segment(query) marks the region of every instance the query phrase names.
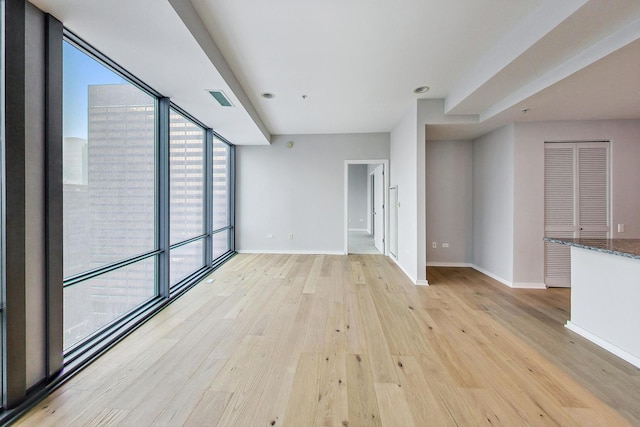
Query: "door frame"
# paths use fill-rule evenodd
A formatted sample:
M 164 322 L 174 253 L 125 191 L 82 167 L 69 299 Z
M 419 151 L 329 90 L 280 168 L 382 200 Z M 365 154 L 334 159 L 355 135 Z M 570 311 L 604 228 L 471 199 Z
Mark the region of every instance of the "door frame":
M 349 186 L 348 177 L 349 165 L 365 164 L 378 165 L 383 165 L 384 183 L 383 190 L 384 216 L 383 225 L 384 251 L 384 255 L 388 257 L 389 251 L 389 242 L 387 237 L 389 224 L 388 204 L 389 196 L 389 159 L 373 159 L 369 160 L 344 160 L 344 217 L 343 221 L 344 243 L 344 254 L 348 255 L 349 243 L 348 205 L 349 197 Z

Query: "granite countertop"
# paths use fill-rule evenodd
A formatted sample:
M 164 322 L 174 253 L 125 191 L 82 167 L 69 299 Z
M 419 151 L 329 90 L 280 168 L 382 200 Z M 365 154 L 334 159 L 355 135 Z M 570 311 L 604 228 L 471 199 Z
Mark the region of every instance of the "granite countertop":
M 609 239 L 579 238 L 555 238 L 545 237 L 544 240 L 553 243 L 555 243 L 582 248 L 615 255 L 636 259 L 640 259 L 640 239 L 619 239 L 621 238 Z

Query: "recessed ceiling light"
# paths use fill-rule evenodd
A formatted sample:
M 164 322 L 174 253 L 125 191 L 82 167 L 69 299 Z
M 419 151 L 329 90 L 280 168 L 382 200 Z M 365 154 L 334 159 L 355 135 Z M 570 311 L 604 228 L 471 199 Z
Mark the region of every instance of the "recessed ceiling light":
M 413 92 L 417 94 L 427 93 L 426 92 L 430 90 L 429 86 L 421 86 L 419 87 L 415 88 Z
M 263 93 L 261 95 L 263 98 L 270 99 L 274 98 L 276 96 L 272 93 L 267 92 Z

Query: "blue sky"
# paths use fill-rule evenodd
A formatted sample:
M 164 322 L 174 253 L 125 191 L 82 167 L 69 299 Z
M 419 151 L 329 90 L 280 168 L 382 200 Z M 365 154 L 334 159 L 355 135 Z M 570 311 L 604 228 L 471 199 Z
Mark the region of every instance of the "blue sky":
M 64 68 L 63 77 L 63 137 L 72 137 L 87 138 L 87 103 L 88 86 L 98 84 L 115 84 L 126 83 L 125 79 L 108 69 L 67 42 L 63 43 L 63 64 Z

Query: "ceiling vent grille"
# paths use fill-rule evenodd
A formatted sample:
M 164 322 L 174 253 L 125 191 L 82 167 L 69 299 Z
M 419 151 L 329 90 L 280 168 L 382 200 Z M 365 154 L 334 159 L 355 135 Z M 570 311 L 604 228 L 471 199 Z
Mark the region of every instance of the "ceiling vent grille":
M 223 91 L 219 90 L 210 90 L 209 92 L 214 99 L 223 107 L 233 107 L 233 105 Z

